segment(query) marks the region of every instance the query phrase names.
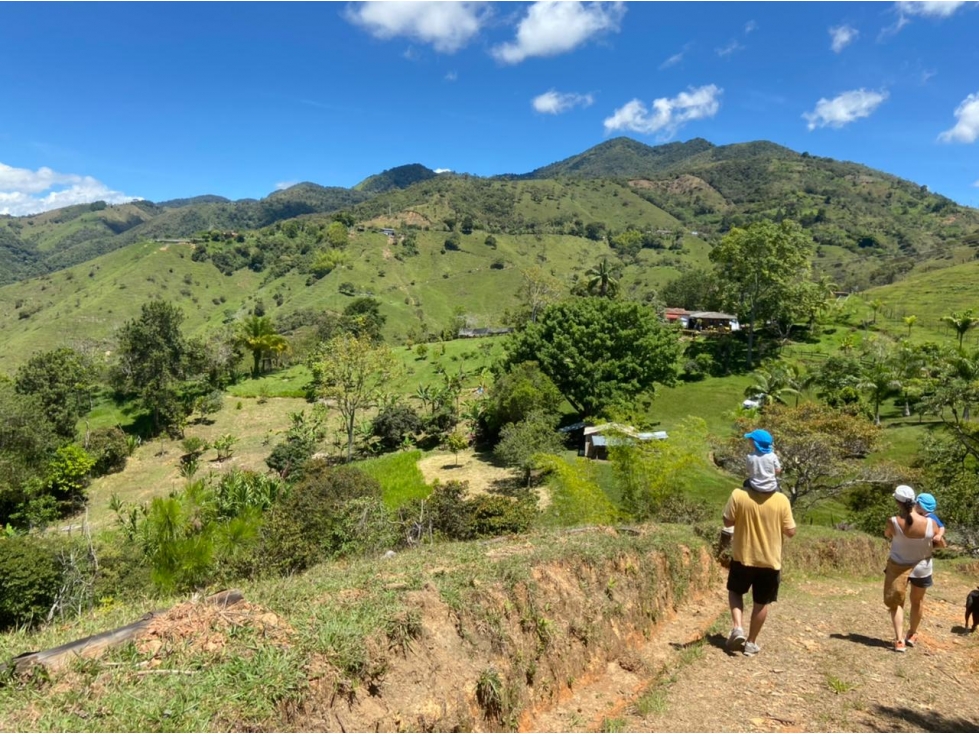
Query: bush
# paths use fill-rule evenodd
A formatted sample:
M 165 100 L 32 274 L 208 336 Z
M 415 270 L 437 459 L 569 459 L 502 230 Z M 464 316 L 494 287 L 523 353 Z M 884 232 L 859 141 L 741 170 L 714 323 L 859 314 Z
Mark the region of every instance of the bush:
M 395 404 L 384 408 L 375 418 L 372 424 L 372 435 L 378 438 L 382 447 L 386 450 L 395 450 L 403 445 L 405 438 L 422 432 L 424 428 L 424 422 L 413 409 L 403 404 Z
M 34 536 L 17 536 L 0 540 L 0 629 L 23 625 L 33 625 L 46 618 L 61 588 L 62 574 L 54 547 L 47 540 Z
M 70 444 L 61 447 L 57 450 L 47 469 L 47 478 L 48 490 L 61 501 L 73 505 L 85 502 L 84 489 L 88 486 L 90 473 L 94 466 L 95 462 L 85 450 L 75 445 Z
M 308 464 L 302 480 L 294 486 L 285 499 L 274 506 L 263 529 L 259 563 L 264 570 L 286 573 L 301 571 L 329 558 L 378 547 L 390 537 L 389 523 L 377 521 L 384 512 L 379 482 L 358 470 L 350 467 L 331 468 L 325 461 L 315 460 Z
M 116 427 L 109 428 L 98 428 L 89 433 L 86 449 L 94 461 L 92 476 L 97 477 L 124 471 L 129 454 L 126 435 L 122 430 Z
M 527 531 L 534 523 L 538 515 L 535 496 L 529 492 L 524 492 L 515 497 L 495 495 L 478 495 L 471 498 L 466 498 L 467 484 L 455 481 L 443 485 L 436 483 L 429 498 L 408 503 L 399 512 L 399 519 L 406 537 L 411 542 L 416 542 L 430 535 L 447 540 L 469 540 Z

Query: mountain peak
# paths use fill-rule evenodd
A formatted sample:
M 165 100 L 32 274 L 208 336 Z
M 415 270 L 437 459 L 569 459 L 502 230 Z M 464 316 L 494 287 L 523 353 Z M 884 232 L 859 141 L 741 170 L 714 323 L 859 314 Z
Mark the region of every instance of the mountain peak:
M 352 188 L 370 194 L 377 194 L 396 189 L 402 189 L 419 182 L 428 180 L 439 175 L 434 171 L 419 163 L 413 163 L 392 168 L 371 176 L 365 179 Z

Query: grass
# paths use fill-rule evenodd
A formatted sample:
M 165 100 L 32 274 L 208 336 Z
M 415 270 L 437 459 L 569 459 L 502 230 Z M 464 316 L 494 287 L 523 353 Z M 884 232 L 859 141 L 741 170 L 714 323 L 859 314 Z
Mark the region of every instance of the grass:
M 386 560 L 380 573 L 377 558 L 352 559 L 341 564 L 324 564 L 297 576 L 239 583 L 256 619 L 270 609 L 288 631 L 277 643 L 252 619 L 226 627 L 193 627 L 160 650 L 152 667 L 149 653 L 129 644 L 96 661 L 82 661 L 66 673 L 22 679 L 0 686 L 0 730 L 156 730 L 285 729 L 295 724 L 288 712 L 298 710 L 309 695 L 326 702 L 333 694 L 365 696 L 367 686 L 381 683 L 423 628 L 428 601 L 421 608 L 412 601 L 420 593 L 435 593 L 456 615 L 461 638 L 477 641 L 476 650 L 490 650 L 491 641 L 507 656 L 534 653 L 533 640 L 527 650 L 517 617 L 511 629 L 498 624 L 515 609 L 548 609 L 548 603 L 560 604 L 565 592 L 535 584 L 533 568 L 567 569 L 566 579 L 596 606 L 587 610 L 568 606 L 566 616 L 553 609 L 548 615 L 556 634 L 566 634 L 564 626 L 593 614 L 624 624 L 621 608 L 591 586 L 615 573 L 617 558 L 630 557 L 638 570 L 619 583 L 652 584 L 656 573 L 653 555 L 684 545 L 697 547 L 701 542 L 686 528 L 662 526 L 657 532 L 634 537 L 589 533 L 570 534 L 539 531 L 520 538 L 520 554 L 491 554 L 482 543 L 457 543 L 418 547 Z M 179 598 L 116 602 L 81 616 L 31 631 L 20 630 L 0 635 L 0 658 L 7 659 L 25 650 L 45 649 L 133 621 L 151 609 L 172 606 Z M 515 722 L 524 699 L 522 678 L 486 675 L 486 688 L 499 694 L 504 719 Z M 488 654 L 473 662 L 472 683 L 497 659 Z M 584 672 L 585 657 L 571 663 L 575 672 Z M 447 684 L 464 688 L 468 681 L 455 678 Z M 549 669 L 544 659 L 538 669 L 542 679 Z M 688 572 L 676 567 L 676 583 Z
M 355 463 L 356 467 L 378 480 L 381 486 L 385 505 L 390 509 L 396 509 L 410 501 L 427 497 L 431 490 L 418 467 L 418 462 L 422 457 L 422 452 L 418 450 L 400 452 Z

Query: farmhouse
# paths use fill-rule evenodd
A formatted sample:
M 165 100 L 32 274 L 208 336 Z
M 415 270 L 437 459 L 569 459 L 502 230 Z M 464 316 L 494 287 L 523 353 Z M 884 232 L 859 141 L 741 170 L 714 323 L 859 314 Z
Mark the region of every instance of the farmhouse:
M 646 432 L 640 432 L 630 426 L 613 423 L 609 423 L 596 426 L 584 427 L 584 446 L 583 455 L 587 458 L 601 460 L 608 460 L 608 446 L 620 445 L 637 441 L 643 442 L 653 440 L 665 440 L 669 437 L 666 431 Z
M 688 321 L 687 328 L 699 331 L 728 331 L 732 332 L 741 330 L 737 317 L 734 315 L 717 312 L 703 311 L 697 311 L 689 314 L 687 318 Z
M 486 328 L 462 328 L 458 330 L 458 338 L 477 338 L 507 334 L 511 332 L 512 328 L 499 328 L 490 327 Z
M 666 308 L 664 311 L 664 319 L 669 323 L 679 323 L 682 328 L 688 328 L 688 320 L 691 312 L 682 308 Z

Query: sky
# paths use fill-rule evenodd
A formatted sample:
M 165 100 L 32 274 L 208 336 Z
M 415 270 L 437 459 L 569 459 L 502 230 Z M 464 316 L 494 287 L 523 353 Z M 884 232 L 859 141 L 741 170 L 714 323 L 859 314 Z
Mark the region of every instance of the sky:
M 162 200 L 204 194 L 258 198 L 300 181 L 348 187 L 381 170 L 409 163 L 480 175 L 528 172 L 622 134 L 651 145 L 700 137 L 718 145 L 766 139 L 802 152 L 862 163 L 920 183 L 963 204 L 979 206 L 979 2 L 818 3 L 372 2 L 368 3 L 68 3 L 0 3 L 0 214 L 21 215 L 88 201 Z

